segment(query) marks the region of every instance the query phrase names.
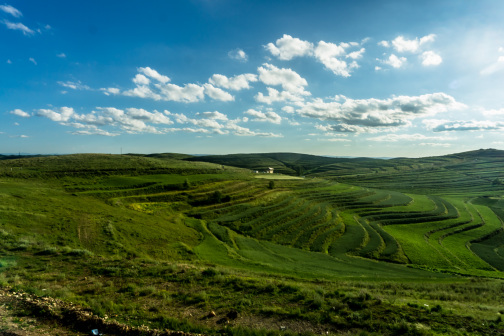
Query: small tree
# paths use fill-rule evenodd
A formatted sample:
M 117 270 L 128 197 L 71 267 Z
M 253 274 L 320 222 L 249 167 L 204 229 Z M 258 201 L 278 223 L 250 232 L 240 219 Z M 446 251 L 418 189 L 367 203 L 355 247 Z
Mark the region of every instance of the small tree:
M 215 191 L 210 197 L 210 202 L 213 203 L 221 203 L 223 194 L 219 191 Z
M 275 185 L 275 182 L 272 180 L 270 180 L 268 186 L 269 189 L 274 189 Z
M 184 181 L 183 185 L 183 189 L 189 189 L 190 187 L 190 183 L 188 179 L 186 178 Z

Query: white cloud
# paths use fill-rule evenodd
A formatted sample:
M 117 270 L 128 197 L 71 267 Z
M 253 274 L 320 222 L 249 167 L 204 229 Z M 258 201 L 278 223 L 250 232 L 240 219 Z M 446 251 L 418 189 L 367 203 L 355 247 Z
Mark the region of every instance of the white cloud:
M 187 84 L 182 87 L 174 84 L 156 84 L 155 87 L 159 88 L 161 99 L 169 101 L 185 102 L 187 103 L 200 101 L 204 99 L 204 87 L 194 84 Z
M 421 54 L 420 58 L 422 59 L 422 65 L 427 66 L 436 66 L 442 63 L 442 57 L 433 51 L 426 51 Z
M 410 40 L 407 39 L 402 36 L 397 37 L 392 41 L 392 45 L 396 51 L 401 53 L 406 52 L 410 52 L 415 53 L 419 51 L 421 46 L 425 44 L 434 41 L 436 34 L 430 34 L 419 39 L 417 38 Z
M 370 138 L 367 139 L 371 141 L 382 142 L 387 142 L 410 141 L 417 141 L 434 140 L 441 141 L 452 140 L 454 139 L 449 137 L 443 136 L 427 136 L 419 133 L 413 134 L 398 134 L 392 133 Z
M 295 57 L 310 56 L 314 57 L 337 76 L 349 77 L 352 71 L 360 66 L 355 60 L 360 59 L 365 52 L 365 48 L 361 48 L 348 53 L 346 49 L 358 47 L 360 44 L 356 42 L 344 42 L 337 44 L 323 41 L 319 41 L 316 47 L 310 42 L 301 40 L 288 35 L 284 34 L 282 38 L 278 39 L 275 44 L 269 43 L 264 47 L 280 60 L 290 60 Z M 362 44 L 366 43 L 368 39 L 363 39 Z M 346 62 L 347 58 L 351 62 Z
M 378 42 L 379 47 L 380 46 L 387 47 L 387 48 L 391 46 L 390 45 L 389 42 L 384 40 L 385 41 L 382 41 Z
M 223 75 L 219 74 L 215 74 L 209 79 L 209 83 L 213 84 L 213 85 L 227 89 L 238 91 L 244 89 L 249 89 L 250 87 L 249 83 L 258 81 L 257 75 L 248 73 L 239 75 L 229 78 Z
M 504 122 L 500 121 L 481 120 L 479 121 L 475 120 L 463 121 L 456 121 L 442 120 L 430 119 L 423 121 L 427 128 L 435 132 L 458 131 L 504 131 Z
M 162 112 L 155 110 L 151 112 L 144 109 L 134 108 L 119 109 L 112 107 L 98 107 L 90 113 L 84 114 L 77 114 L 72 107 L 63 107 L 59 109 L 39 109 L 36 113 L 37 116 L 45 117 L 62 125 L 75 128 L 80 130 L 71 134 L 95 134 L 113 136 L 118 135 L 118 132 L 111 132 L 98 127 L 104 127 L 115 128 L 123 131 L 127 133 L 147 133 L 160 134 L 165 131 L 157 128 L 151 124 L 157 125 L 161 124 L 166 125 L 170 125 L 174 122 L 169 118 L 170 112 L 166 110 Z
M 103 91 L 104 94 L 108 96 L 109 95 L 115 95 L 120 94 L 120 89 L 116 88 L 102 88 L 99 90 Z
M 351 140 L 343 138 L 329 138 L 325 139 L 318 139 L 322 141 L 337 142 L 351 142 Z
M 171 115 L 175 118 L 177 123 L 184 124 L 191 124 L 200 128 L 196 130 L 191 128 L 187 129 L 179 129 L 186 131 L 192 131 L 201 133 L 228 134 L 233 134 L 239 136 L 249 136 L 272 137 L 280 137 L 283 135 L 265 132 L 259 132 L 253 131 L 248 128 L 239 125 L 237 124 L 245 119 L 227 120 L 226 116 L 217 111 L 213 112 L 203 112 L 201 115 L 208 118 L 192 119 L 181 113 Z M 219 123 L 215 120 L 221 120 L 225 122 Z
M 303 78 L 297 73 L 291 69 L 287 68 L 279 68 L 270 64 L 266 63 L 258 68 L 259 76 L 260 81 L 267 85 L 275 85 L 273 86 L 281 85 L 283 89 L 294 95 L 310 95 L 310 93 L 304 90 L 307 85 L 307 81 Z
M 170 81 L 170 78 L 166 76 L 159 74 L 156 70 L 152 69 L 149 67 L 139 67 L 137 70 L 142 73 L 148 77 L 152 78 L 160 82 L 161 83 L 166 83 Z
M 45 109 L 41 109 L 37 110 L 36 115 L 39 116 L 45 117 L 53 121 L 60 122 L 64 122 L 68 121 L 71 117 L 75 115 L 75 112 L 73 108 L 67 107 L 62 107 L 58 110 Z
M 328 132 L 345 133 L 353 133 L 357 134 L 366 133 L 372 133 L 370 134 L 377 133 L 383 131 L 383 129 L 376 127 L 366 127 L 355 125 L 351 125 L 344 123 L 340 123 L 335 125 L 316 125 L 315 127 L 320 130 Z M 391 127 L 386 129 L 391 131 Z
M 30 63 L 31 62 L 35 65 L 37 65 L 37 63 L 35 59 L 31 57 L 29 59 Z
M 329 43 L 322 41 L 320 41 L 317 46 L 314 53 L 316 58 L 330 70 L 335 74 L 345 77 L 349 77 L 352 70 L 358 68 L 358 64 L 354 61 L 349 64 L 341 58 L 349 58 L 356 59 L 361 57 L 365 50 L 363 47 L 359 51 L 351 53 L 347 55 L 345 50 L 352 45 L 348 43 L 341 43 L 337 45 L 333 43 Z
M 243 50 L 238 48 L 228 52 L 228 57 L 235 60 L 242 62 L 247 62 L 248 60 L 248 56 Z
M 451 110 L 458 110 L 466 107 L 465 105 L 458 102 L 452 97 L 443 93 L 436 93 L 417 96 L 396 96 L 389 99 L 367 99 L 355 100 L 341 96 L 337 96 L 335 101 L 325 102 L 321 99 L 316 99 L 303 105 L 295 111 L 302 116 L 322 120 L 337 122 L 339 124 L 331 126 L 333 131 L 344 132 L 358 132 L 359 130 L 354 126 L 376 128 L 385 128 L 407 126 L 411 124 L 411 120 L 421 117 L 430 116 Z M 367 131 L 367 129 L 360 129 L 362 131 Z
M 70 81 L 65 82 L 59 81 L 57 83 L 62 86 L 68 88 L 75 90 L 90 90 L 92 89 L 88 86 L 81 83 L 81 81 L 74 82 Z
M 227 127 L 234 135 L 241 136 L 248 136 L 269 137 L 283 137 L 281 134 L 277 134 L 269 132 L 256 132 L 244 127 L 238 125 L 234 122 L 229 122 L 231 123 L 228 123 Z
M 136 85 L 146 85 L 150 84 L 150 80 L 145 76 L 141 74 L 137 74 L 132 80 Z
M 75 123 L 71 125 L 68 125 L 79 129 L 85 128 L 82 130 L 70 132 L 71 134 L 78 135 L 91 135 L 112 136 L 117 136 L 120 134 L 118 133 L 113 133 L 100 129 L 95 126 L 91 125 L 82 125 Z
M 57 54 L 56 57 L 61 58 L 66 58 L 66 54 L 64 53 L 59 53 L 61 54 Z
M 379 61 L 384 64 L 392 66 L 394 68 L 399 68 L 403 66 L 407 60 L 405 57 L 397 57 L 396 55 L 392 54 L 391 54 L 388 59 L 384 60 L 382 60 L 376 59 Z M 376 69 L 374 70 L 379 70 L 382 68 L 378 67 L 379 69 L 374 68 Z
M 155 70 L 147 67 L 145 68 L 138 68 L 139 73 L 132 80 L 136 87 L 132 89 L 123 91 L 122 94 L 127 96 L 152 99 L 156 100 L 171 101 L 187 103 L 193 103 L 203 101 L 206 95 L 214 100 L 225 101 L 233 101 L 234 97 L 227 92 L 208 83 L 201 85 L 189 83 L 182 86 L 170 83 L 170 78 L 160 74 Z M 220 77 L 222 75 L 212 77 L 219 83 L 237 88 L 244 85 L 244 81 L 254 80 L 254 78 L 246 74 L 241 77 L 237 76 L 231 80 L 224 76 Z M 115 94 L 119 93 L 119 89 L 101 89 L 106 94 Z
M 254 110 L 255 109 L 250 109 L 243 113 L 251 116 L 253 121 L 266 122 L 268 122 L 276 124 L 280 124 L 282 119 L 283 118 L 276 113 L 272 111 L 263 112 Z
M 211 98 L 215 100 L 224 101 L 234 101 L 234 97 L 230 94 L 227 92 L 222 90 L 222 89 L 214 87 L 214 86 L 208 83 L 207 83 L 203 85 L 204 87 L 204 93 Z
M 503 108 L 496 110 L 497 109 L 483 110 L 482 113 L 483 114 L 487 116 L 504 116 L 504 108 Z
M 127 96 L 143 98 L 150 98 L 156 100 L 160 100 L 162 99 L 161 95 L 153 92 L 148 86 L 143 85 L 141 86 L 137 86 L 136 88 L 129 90 L 123 92 L 123 95 Z
M 212 111 L 214 112 L 207 111 L 209 112 L 205 112 L 199 113 L 196 115 L 200 115 L 207 119 L 224 120 L 224 121 L 228 120 L 228 119 L 227 115 L 224 114 L 217 111 Z
M 276 44 L 268 43 L 265 47 L 271 54 L 277 57 L 281 60 L 290 60 L 295 57 L 306 56 L 311 55 L 313 51 L 313 44 L 307 41 L 303 41 L 297 38 L 293 38 L 291 35 L 284 34 L 283 37 L 276 40 Z
M 7 20 L 3 20 L 2 23 L 6 25 L 7 28 L 13 30 L 17 30 L 21 31 L 24 35 L 31 35 L 35 34 L 35 32 L 23 24 L 21 23 L 13 23 Z
M 362 57 L 365 51 L 365 48 L 361 48 L 360 50 L 349 53 L 346 56 L 346 58 L 357 59 L 363 58 Z
M 139 120 L 156 124 L 165 124 L 169 125 L 173 123 L 166 114 L 167 110 L 164 114 L 155 110 L 153 112 L 149 112 L 144 109 L 132 108 L 127 108 L 125 115 L 128 117 Z
M 282 106 L 282 111 L 287 112 L 285 113 L 289 113 L 291 114 L 295 112 L 295 111 L 294 107 L 290 106 L 284 106 L 283 108 Z
M 452 144 L 448 143 L 442 143 L 436 142 L 434 143 L 422 143 L 418 144 L 421 146 L 436 147 L 442 147 L 447 148 L 452 146 Z
M 10 112 L 12 114 L 20 117 L 27 118 L 31 117 L 32 116 L 28 113 L 20 109 L 14 109 L 14 110 Z
M 0 10 L 17 18 L 21 17 L 22 15 L 22 13 L 17 9 L 10 5 L 6 5 L 0 5 Z
M 299 103 L 305 100 L 303 97 L 292 93 L 288 91 L 279 91 L 273 88 L 267 87 L 268 95 L 264 95 L 261 91 L 255 97 L 256 101 L 261 103 L 265 103 L 269 105 L 276 102 L 286 102 Z

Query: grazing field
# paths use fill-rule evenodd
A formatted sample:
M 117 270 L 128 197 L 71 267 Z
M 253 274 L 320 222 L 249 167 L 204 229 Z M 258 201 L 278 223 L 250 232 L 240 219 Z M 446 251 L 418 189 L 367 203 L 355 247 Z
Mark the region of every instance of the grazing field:
M 489 149 L 436 158 L 383 160 L 326 158 L 287 153 L 226 156 L 224 162 L 215 156 L 202 163 L 195 157 L 179 154 L 127 155 L 99 155 L 95 154 L 3 159 L 0 163 L 0 285 L 3 289 L 59 298 L 85 307 L 101 318 L 111 318 L 128 325 L 211 334 L 243 335 L 301 333 L 412 335 L 472 334 L 481 335 L 502 334 L 504 327 L 501 317 L 504 288 L 504 244 L 503 155 Z M 252 173 L 254 159 L 259 170 L 263 164 L 288 173 L 305 177 Z M 231 162 L 243 168 L 227 166 Z

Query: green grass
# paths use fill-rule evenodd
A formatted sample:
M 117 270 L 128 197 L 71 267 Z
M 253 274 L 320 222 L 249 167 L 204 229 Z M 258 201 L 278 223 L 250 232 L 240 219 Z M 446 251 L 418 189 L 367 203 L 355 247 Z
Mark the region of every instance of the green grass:
M 331 159 L 279 153 L 245 158 L 260 158 L 259 163 L 275 163 L 285 171 L 346 181 L 341 183 L 318 178 L 292 179 L 275 179 L 274 188 L 248 171 L 215 163 L 188 161 L 185 155 L 79 155 L 0 160 L 0 285 L 58 297 L 87 306 L 100 315 L 116 314 L 127 323 L 160 327 L 173 326 L 192 332 L 219 333 L 224 327 L 201 317 L 216 309 L 223 317 L 231 306 L 252 320 L 273 319 L 268 329 L 277 323 L 301 321 L 314 331 L 318 325 L 336 332 L 373 332 L 385 335 L 428 332 L 435 335 L 459 333 L 486 335 L 503 329 L 497 318 L 504 293 L 501 280 L 470 280 L 470 276 L 486 279 L 504 277 L 504 245 L 502 241 L 504 206 L 500 187 L 488 180 L 504 176 L 499 155 L 475 161 L 473 154 L 423 159 L 369 160 Z M 231 333 L 252 335 L 261 332 L 238 324 Z M 188 312 L 194 313 L 190 322 L 186 320 Z

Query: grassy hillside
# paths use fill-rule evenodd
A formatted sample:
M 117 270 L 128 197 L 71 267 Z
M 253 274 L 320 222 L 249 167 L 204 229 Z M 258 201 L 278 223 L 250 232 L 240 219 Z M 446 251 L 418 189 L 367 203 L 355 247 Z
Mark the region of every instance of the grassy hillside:
M 99 316 L 113 316 L 122 323 L 213 334 L 246 335 L 279 333 L 281 325 L 293 333 L 374 334 L 397 335 L 479 334 L 486 335 L 503 333 L 504 325 L 501 321 L 504 278 L 504 243 L 502 239 L 504 206 L 502 198 L 500 152 L 480 151 L 443 157 L 407 160 L 337 159 L 285 153 L 227 156 L 228 163 L 234 160 L 243 168 L 256 162 L 276 163 L 280 169 L 317 177 L 286 179 L 274 174 L 263 180 L 248 169 L 235 168 L 220 162 L 203 162 L 178 154 L 130 155 L 108 155 L 88 154 L 0 160 L 0 286 L 41 296 L 57 297 L 86 307 Z M 436 188 L 436 192 L 421 193 Z M 415 188 L 404 187 L 414 183 Z

